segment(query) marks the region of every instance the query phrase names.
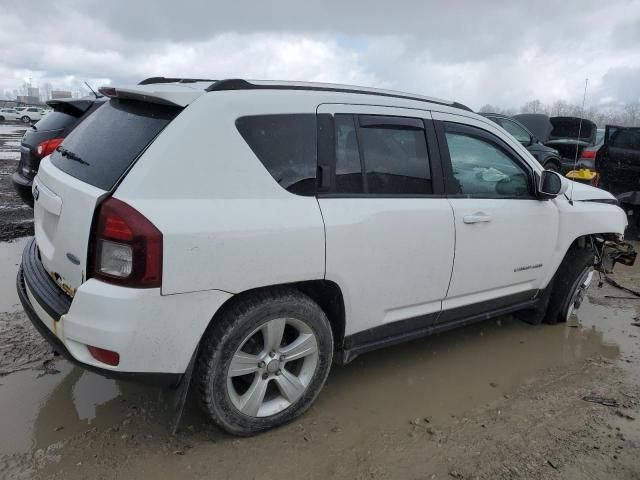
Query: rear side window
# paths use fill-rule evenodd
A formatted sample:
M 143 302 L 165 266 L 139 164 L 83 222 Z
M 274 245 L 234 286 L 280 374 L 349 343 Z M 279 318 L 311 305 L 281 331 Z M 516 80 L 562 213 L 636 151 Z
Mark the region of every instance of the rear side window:
M 45 116 L 37 123 L 36 127 L 37 131 L 42 131 L 61 130 L 66 128 L 73 124 L 77 119 L 77 118 L 71 115 L 64 113 L 55 111 L 51 112 Z
M 336 166 L 335 179 L 337 192 L 346 193 L 363 193 L 364 191 L 361 163 L 358 147 L 357 135 L 354 120 L 352 115 L 335 115 L 335 154 Z
M 365 166 L 368 193 L 379 194 L 427 194 L 432 193 L 428 164 L 427 148 L 424 129 L 415 129 L 376 127 L 360 128 L 362 138 L 361 142 Z
M 236 126 L 242 137 L 270 174 L 280 185 L 291 193 L 307 196 L 313 196 L 316 192 L 316 172 L 317 168 L 316 147 L 316 114 L 275 114 L 239 117 L 236 121 Z
M 120 178 L 149 144 L 180 112 L 181 108 L 136 101 L 121 101 L 117 99 L 111 99 L 80 123 L 69 135 L 51 158 L 52 163 L 61 170 L 82 181 L 105 190 L 111 190 Z
M 421 195 L 433 193 L 427 145 L 423 121 L 416 118 L 369 115 L 356 115 L 336 114 L 335 119 L 335 131 L 336 193 L 359 193 L 385 195 Z
M 640 151 L 640 129 L 620 129 L 612 135 L 610 144 L 612 147 L 631 150 L 635 150 Z

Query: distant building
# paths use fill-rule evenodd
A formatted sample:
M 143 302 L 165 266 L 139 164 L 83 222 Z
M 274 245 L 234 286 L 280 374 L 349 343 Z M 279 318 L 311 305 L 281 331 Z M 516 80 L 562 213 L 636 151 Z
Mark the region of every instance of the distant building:
M 19 104 L 30 105 L 43 105 L 43 104 L 40 100 L 39 96 L 24 95 L 16 97 Z
M 70 91 L 56 90 L 52 90 L 51 94 L 51 98 L 54 99 L 72 98 L 72 92 Z
M 35 87 L 28 87 L 27 91 L 29 97 L 34 97 L 39 99 L 39 88 Z

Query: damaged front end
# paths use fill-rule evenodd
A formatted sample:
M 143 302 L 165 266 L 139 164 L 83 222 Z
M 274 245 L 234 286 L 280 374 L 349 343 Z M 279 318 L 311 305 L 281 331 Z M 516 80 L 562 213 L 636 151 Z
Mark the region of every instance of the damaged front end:
M 636 259 L 637 253 L 634 246 L 630 243 L 623 240 L 623 235 L 612 235 L 607 237 L 597 236 L 591 237 L 592 246 L 596 255 L 596 262 L 595 269 L 605 274 L 609 274 L 613 272 L 615 264 L 618 263 L 628 266 L 633 266 Z

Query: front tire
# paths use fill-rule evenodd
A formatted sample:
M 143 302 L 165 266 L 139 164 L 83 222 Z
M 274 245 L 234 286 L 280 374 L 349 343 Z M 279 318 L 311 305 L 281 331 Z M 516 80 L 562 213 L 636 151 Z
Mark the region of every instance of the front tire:
M 29 117 L 25 115 L 26 116 L 21 117 L 21 121 L 26 124 L 30 123 L 31 121 L 30 117 Z
M 551 295 L 544 323 L 553 324 L 566 321 L 580 306 L 585 297 L 594 274 L 594 254 L 589 248 L 572 248 L 564 258 L 553 280 Z
M 330 324 L 323 310 L 309 298 L 295 289 L 282 289 L 251 294 L 240 301 L 236 301 L 212 322 L 201 342 L 201 349 L 196 366 L 195 378 L 200 403 L 205 413 L 221 428 L 234 435 L 247 436 L 279 426 L 291 421 L 303 414 L 315 400 L 326 380 L 331 366 L 333 351 L 333 339 Z

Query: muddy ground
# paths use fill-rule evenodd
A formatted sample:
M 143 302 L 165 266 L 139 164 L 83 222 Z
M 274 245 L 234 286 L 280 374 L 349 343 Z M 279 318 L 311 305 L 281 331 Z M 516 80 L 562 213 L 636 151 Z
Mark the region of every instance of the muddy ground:
M 26 129 L 23 124 L 0 122 L 0 241 L 5 241 L 24 236 L 33 234 L 32 209 L 23 203 L 20 198 L 16 195 L 11 182 L 11 175 L 15 172 L 19 159 L 19 143 Z
M 317 402 L 303 418 L 287 426 L 253 438 L 232 438 L 207 423 L 190 398 L 179 434 L 169 435 L 173 396 L 171 392 L 135 384 L 108 380 L 56 358 L 25 317 L 15 293 L 14 278 L 25 239 L 0 243 L 0 479 L 155 479 L 159 478 L 272 479 L 276 478 L 401 479 L 640 479 L 640 327 L 632 325 L 640 310 L 640 300 L 609 286 L 591 288 L 590 296 L 570 325 L 532 327 L 509 316 L 361 356 L 346 367 L 335 367 Z M 632 268 L 620 267 L 613 279 L 640 290 L 640 266 Z M 598 397 L 608 405 L 583 400 L 588 397 Z

